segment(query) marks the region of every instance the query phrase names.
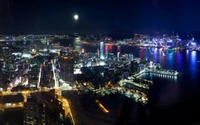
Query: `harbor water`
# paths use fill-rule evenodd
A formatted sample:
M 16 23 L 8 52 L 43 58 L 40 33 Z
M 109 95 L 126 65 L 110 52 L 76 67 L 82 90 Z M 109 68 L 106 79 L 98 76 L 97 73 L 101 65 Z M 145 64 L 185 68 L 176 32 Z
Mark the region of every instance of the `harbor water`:
M 139 77 L 151 80 L 155 83 L 153 85 L 151 88 L 148 96 L 149 100 L 147 105 L 143 106 L 140 104 L 121 95 L 113 95 L 102 97 L 101 100 L 107 107 L 111 112 L 113 111 L 116 116 L 116 123 L 125 124 L 125 123 L 136 124 L 146 124 L 154 125 L 156 124 L 161 125 L 168 124 L 166 125 L 180 124 L 182 123 L 191 125 L 193 124 L 200 123 L 199 115 L 200 111 L 199 104 L 200 106 L 200 101 L 198 101 L 200 97 L 200 91 L 198 91 L 200 87 L 200 83 L 198 79 L 200 78 L 200 63 L 196 62 L 200 59 L 200 52 L 196 51 L 191 51 L 187 50 L 168 52 L 166 52 L 164 57 L 161 49 L 157 48 L 151 48 L 141 47 L 143 48 L 135 47 L 123 46 L 119 47 L 115 46 L 108 46 L 109 52 L 117 55 L 117 52 L 131 54 L 138 58 L 151 60 L 156 63 L 160 63 L 163 69 L 177 70 L 181 74 L 176 77 L 157 75 L 146 73 L 143 74 Z M 85 52 L 97 52 L 97 46 L 89 46 L 83 45 L 80 47 L 84 48 Z

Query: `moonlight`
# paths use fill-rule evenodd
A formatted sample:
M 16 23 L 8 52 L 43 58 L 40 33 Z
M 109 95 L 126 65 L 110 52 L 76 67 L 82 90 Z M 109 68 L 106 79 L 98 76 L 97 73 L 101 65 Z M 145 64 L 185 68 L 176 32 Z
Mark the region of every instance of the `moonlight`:
M 74 19 L 77 20 L 78 20 L 79 16 L 76 14 L 75 16 L 74 14 Z

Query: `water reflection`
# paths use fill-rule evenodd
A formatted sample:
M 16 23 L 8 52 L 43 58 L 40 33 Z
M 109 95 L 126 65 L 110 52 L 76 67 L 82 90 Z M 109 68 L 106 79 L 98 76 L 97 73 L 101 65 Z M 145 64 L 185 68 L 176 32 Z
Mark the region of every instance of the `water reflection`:
M 174 57 L 174 53 L 176 52 L 171 52 L 173 53 L 169 53 L 167 59 L 168 57 L 168 62 L 167 60 L 168 64 L 168 68 L 170 69 L 173 69 L 174 67 L 174 60 L 175 62 Z
M 182 53 L 178 52 L 176 55 L 177 59 L 177 69 L 178 71 L 182 71 L 183 67 L 183 58 Z
M 192 51 L 190 57 L 190 68 L 192 77 L 196 77 L 196 72 L 198 72 L 197 67 L 197 52 L 196 51 Z

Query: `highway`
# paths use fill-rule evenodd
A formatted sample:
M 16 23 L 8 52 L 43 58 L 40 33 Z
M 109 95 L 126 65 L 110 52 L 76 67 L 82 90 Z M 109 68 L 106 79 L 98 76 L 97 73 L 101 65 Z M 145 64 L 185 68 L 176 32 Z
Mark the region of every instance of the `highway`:
M 99 100 L 97 100 L 95 101 L 103 112 L 108 113 L 110 112 L 102 105 L 104 104 L 101 104 Z
M 55 71 L 55 67 L 53 61 L 54 60 L 51 60 L 52 68 L 54 80 L 55 83 L 54 88 L 57 88 L 59 85 L 56 75 Z
M 24 103 L 26 102 L 28 97 L 31 93 L 40 92 L 48 92 L 52 89 L 45 88 L 47 89 L 43 89 L 32 91 L 24 91 L 18 92 L 2 91 L 0 94 L 0 96 L 6 96 L 13 95 L 22 94 L 24 98 L 24 101 L 23 102 L 13 103 L 6 103 L 4 104 L 0 103 L 0 110 L 4 111 L 5 109 L 16 108 L 22 108 L 24 107 Z M 70 106 L 67 100 L 67 99 L 64 98 L 60 95 L 58 94 L 61 93 L 62 89 L 56 89 L 56 99 L 58 99 L 61 103 L 62 101 L 62 106 L 64 111 L 65 109 L 65 115 L 67 116 L 69 113 L 72 119 L 73 125 L 75 125 L 75 121 L 71 111 Z
M 62 101 L 63 106 L 62 104 L 63 110 L 65 110 L 65 117 L 66 115 L 66 118 L 69 113 L 70 115 L 71 116 L 73 125 L 77 124 L 75 122 L 75 120 L 72 114 L 68 100 L 63 97 L 59 95 L 57 95 L 56 97 L 61 103 Z
M 20 102 L 16 103 L 11 103 L 1 104 L 0 102 L 0 110 L 5 111 L 3 110 L 10 108 L 8 109 L 17 108 L 23 108 L 24 107 L 24 103 L 23 102 Z

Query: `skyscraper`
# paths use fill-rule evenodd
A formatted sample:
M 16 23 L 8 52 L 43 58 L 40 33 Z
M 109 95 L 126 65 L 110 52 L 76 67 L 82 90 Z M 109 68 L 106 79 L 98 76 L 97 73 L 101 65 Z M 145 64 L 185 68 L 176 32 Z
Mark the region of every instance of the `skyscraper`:
M 76 51 L 81 52 L 81 48 L 82 50 L 81 46 L 81 42 L 80 37 L 75 37 L 74 40 L 74 48 Z
M 38 125 L 37 122 L 37 102 L 36 97 L 30 97 L 26 100 L 28 101 L 24 104 L 24 125 Z
M 105 55 L 107 60 L 108 58 L 108 52 L 109 54 L 108 50 L 108 46 L 105 46 Z
M 104 59 L 104 51 L 103 50 L 104 46 L 104 42 L 102 42 L 104 41 L 100 42 L 100 59 Z
M 59 100 L 54 97 L 55 93 L 53 92 L 42 92 L 44 93 L 39 93 L 32 95 L 28 98 L 26 103 L 24 105 L 24 125 L 70 125 L 72 124 L 71 117 L 66 114 L 63 108 L 63 104 Z
M 59 60 L 60 70 L 60 75 L 59 75 L 61 79 L 63 79 L 65 81 L 69 81 L 73 82 L 74 80 L 74 59 L 71 57 L 62 56 Z
M 134 59 L 133 54 L 129 54 L 129 60 L 130 62 L 134 60 L 132 59 Z
M 100 58 L 99 48 L 98 50 L 97 48 L 97 57 Z
M 117 60 L 119 61 L 120 56 L 120 52 L 118 52 L 117 55 Z

